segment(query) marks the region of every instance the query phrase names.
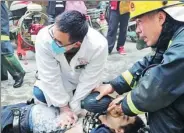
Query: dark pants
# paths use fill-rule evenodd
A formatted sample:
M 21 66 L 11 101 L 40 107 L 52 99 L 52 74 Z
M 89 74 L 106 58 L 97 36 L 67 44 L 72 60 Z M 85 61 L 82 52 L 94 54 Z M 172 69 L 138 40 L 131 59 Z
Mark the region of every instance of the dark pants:
M 48 25 L 53 24 L 55 22 L 55 18 L 60 14 L 63 12 L 64 12 L 65 8 L 65 6 L 66 2 L 64 1 L 50 1 L 49 0 L 47 9 L 48 19 Z M 58 7 L 55 5 L 63 5 L 63 7 Z
M 129 12 L 121 15 L 120 16 L 119 11 L 114 10 L 110 10 L 109 25 L 108 33 L 107 36 L 109 51 L 109 53 L 111 53 L 114 47 L 116 39 L 118 26 L 120 22 L 119 30 L 120 29 L 118 38 L 117 47 L 116 49 L 119 50 L 119 47 L 124 46 L 126 39 L 127 28 L 130 15 L 130 13 Z
M 14 55 L 14 50 L 12 45 L 10 41 L 8 40 L 3 40 L 5 41 L 1 41 L 1 80 L 6 80 L 8 79 L 8 75 L 7 70 L 10 73 L 14 80 L 18 80 L 23 73 L 25 73 L 21 65 L 17 59 Z M 4 1 L 1 1 L 1 34 L 4 35 L 9 36 L 9 24 L 8 11 Z
M 33 90 L 33 94 L 37 99 L 38 100 L 46 104 L 47 104 L 44 94 L 42 90 L 36 86 L 34 86 Z M 74 95 L 75 91 L 74 89 L 73 93 Z

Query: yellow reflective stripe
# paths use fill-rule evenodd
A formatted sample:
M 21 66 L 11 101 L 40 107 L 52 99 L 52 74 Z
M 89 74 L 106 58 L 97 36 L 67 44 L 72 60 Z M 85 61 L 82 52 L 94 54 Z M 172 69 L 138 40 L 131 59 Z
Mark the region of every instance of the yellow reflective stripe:
M 1 35 L 1 41 L 9 41 L 10 40 L 9 36 L 5 35 Z
M 131 81 L 132 83 L 133 78 L 132 74 L 127 70 L 128 71 L 123 72 L 122 75 L 123 76 L 125 80 L 128 84 L 130 87 Z
M 127 96 L 127 103 L 131 111 L 135 114 L 142 114 L 145 113 L 141 111 L 136 108 L 132 100 L 131 96 L 131 92 L 129 92 Z
M 172 39 L 169 43 L 168 48 L 169 48 L 172 42 Z

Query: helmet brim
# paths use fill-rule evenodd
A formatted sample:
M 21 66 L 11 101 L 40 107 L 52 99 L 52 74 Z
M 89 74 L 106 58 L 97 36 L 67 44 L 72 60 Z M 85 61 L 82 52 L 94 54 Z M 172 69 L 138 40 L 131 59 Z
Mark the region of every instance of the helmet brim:
M 135 19 L 140 17 L 141 16 L 145 15 L 151 12 L 159 10 L 163 10 L 170 15 L 170 16 L 179 21 L 178 19 L 181 18 L 179 19 L 183 19 L 181 17 L 184 15 L 182 13 L 184 12 L 183 8 L 182 10 L 181 7 L 184 7 L 184 3 L 183 2 L 179 2 L 177 3 L 172 5 L 164 6 L 166 7 L 161 7 L 151 11 L 144 13 L 141 14 L 137 16 L 131 18 L 130 21 L 135 21 Z M 180 17 L 177 16 L 179 13 Z M 178 10 L 180 11 L 175 11 Z M 171 13 L 174 12 L 176 13 Z M 168 12 L 167 10 L 168 8 Z

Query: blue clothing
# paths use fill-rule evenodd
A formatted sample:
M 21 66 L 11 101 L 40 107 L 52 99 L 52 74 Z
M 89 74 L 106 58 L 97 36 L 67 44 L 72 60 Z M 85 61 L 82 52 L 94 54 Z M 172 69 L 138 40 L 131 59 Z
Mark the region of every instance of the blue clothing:
M 5 35 L 9 36 L 9 21 L 8 14 L 7 10 L 8 11 L 4 1 L 1 1 L 1 35 Z M 13 46 L 12 46 L 10 41 L 1 41 L 1 55 L 13 54 L 14 51 Z
M 29 127 L 30 131 L 33 131 L 33 127 L 32 114 L 32 107 L 30 110 L 29 116 L 28 119 L 29 117 L 28 124 L 29 122 Z
M 33 91 L 33 95 L 40 101 L 47 104 L 45 97 L 42 90 L 37 87 L 38 86 L 34 86 Z
M 14 116 L 13 112 L 11 111 L 15 109 L 20 111 L 19 122 L 20 129 L 19 129 L 21 133 L 30 133 L 30 123 L 29 123 L 30 121 L 28 120 L 30 115 L 28 114 L 32 114 L 30 112 L 33 106 L 33 104 L 27 105 L 29 104 L 24 103 L 20 103 L 18 104 L 3 106 L 1 108 L 1 132 L 4 133 L 9 133 L 13 130 L 14 132 L 14 129 L 11 125 L 13 124 Z
M 112 133 L 112 132 L 108 127 L 103 124 L 101 125 L 96 128 L 92 129 L 93 130 L 89 133 Z

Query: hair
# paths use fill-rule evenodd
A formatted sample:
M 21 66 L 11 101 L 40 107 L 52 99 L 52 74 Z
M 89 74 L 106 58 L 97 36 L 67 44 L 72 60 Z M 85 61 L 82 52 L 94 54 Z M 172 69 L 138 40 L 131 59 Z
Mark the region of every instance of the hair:
M 71 11 L 66 11 L 57 16 L 56 21 L 55 23 L 57 27 L 61 32 L 68 33 L 69 35 L 69 41 L 73 43 L 73 42 L 77 42 L 78 41 L 82 42 L 84 38 L 88 31 L 88 23 L 87 23 L 85 15 L 81 13 L 78 11 L 73 10 Z
M 121 126 L 122 129 L 123 127 L 124 132 L 127 133 L 138 133 L 138 132 L 140 129 L 145 127 L 145 125 L 141 118 L 138 116 L 135 117 L 135 122 L 133 124 L 129 124 L 125 126 Z
M 161 11 L 163 11 L 159 9 L 159 10 L 152 11 L 146 14 L 145 15 L 149 17 L 150 18 L 151 18 Z

